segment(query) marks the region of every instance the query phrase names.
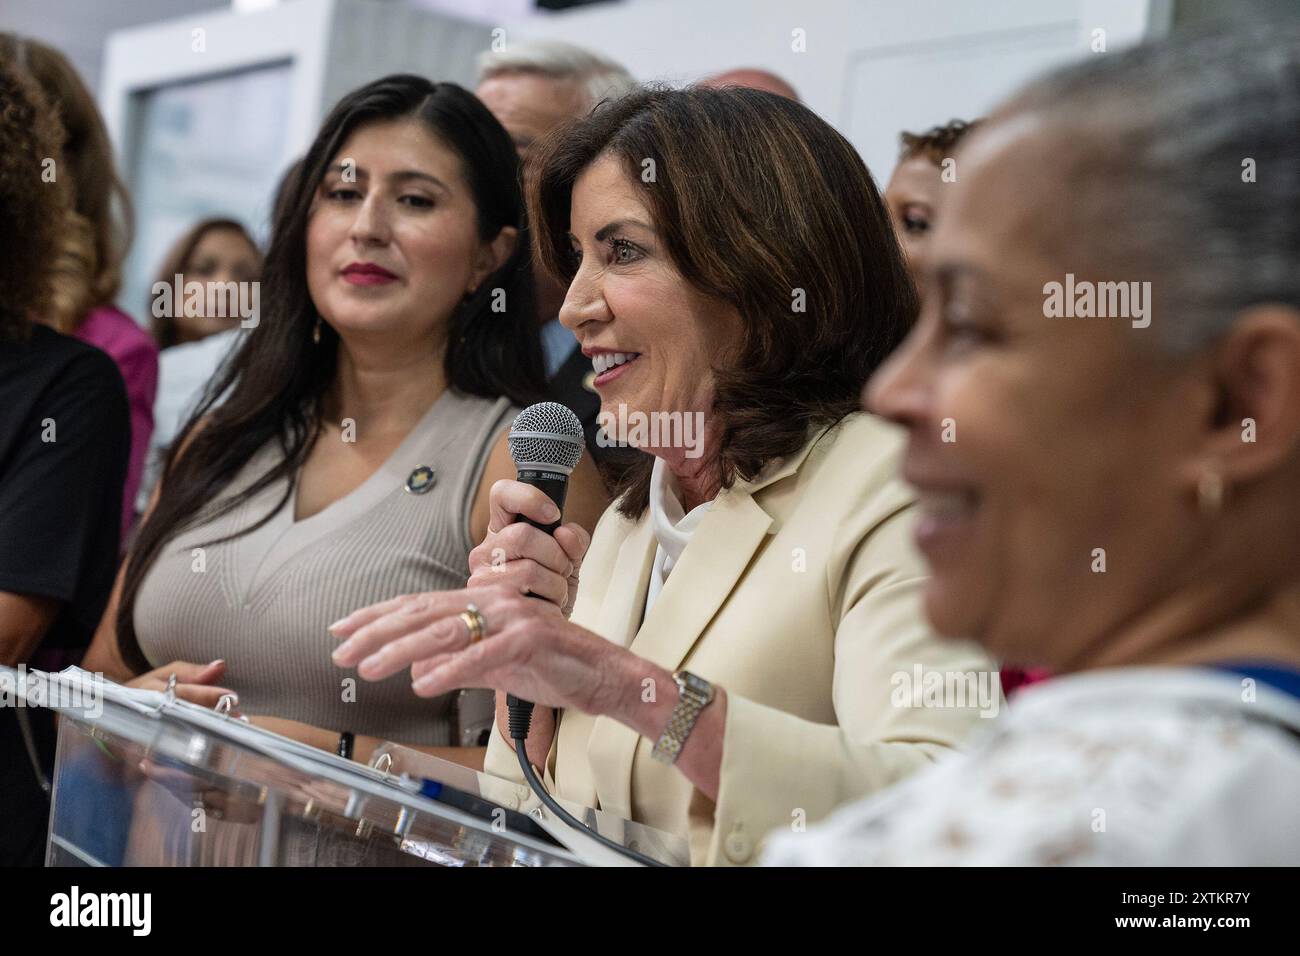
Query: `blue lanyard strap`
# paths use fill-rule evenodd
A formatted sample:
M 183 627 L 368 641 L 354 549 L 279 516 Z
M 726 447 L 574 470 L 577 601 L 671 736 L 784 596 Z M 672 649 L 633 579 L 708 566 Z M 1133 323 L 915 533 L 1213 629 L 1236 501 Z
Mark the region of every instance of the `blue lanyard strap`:
M 1242 675 L 1253 679 L 1258 683 L 1266 684 L 1295 698 L 1300 699 L 1300 670 L 1274 664 L 1244 663 L 1225 663 L 1214 666 L 1216 669 Z

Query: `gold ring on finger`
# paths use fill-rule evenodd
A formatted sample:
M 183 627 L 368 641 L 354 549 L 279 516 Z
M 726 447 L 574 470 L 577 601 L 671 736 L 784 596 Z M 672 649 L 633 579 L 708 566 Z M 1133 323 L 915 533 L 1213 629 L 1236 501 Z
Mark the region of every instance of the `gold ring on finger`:
M 468 630 L 469 642 L 471 646 L 481 641 L 487 632 L 487 622 L 479 609 L 474 603 L 469 603 L 465 611 L 460 613 L 459 617 L 466 625 Z

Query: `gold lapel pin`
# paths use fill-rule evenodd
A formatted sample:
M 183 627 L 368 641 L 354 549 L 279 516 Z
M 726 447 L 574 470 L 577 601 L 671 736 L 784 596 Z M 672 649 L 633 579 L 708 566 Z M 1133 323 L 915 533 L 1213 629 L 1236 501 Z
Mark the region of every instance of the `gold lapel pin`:
M 408 493 L 417 494 L 423 494 L 432 488 L 436 480 L 436 472 L 429 466 L 423 465 L 413 469 L 405 483 L 405 489 Z

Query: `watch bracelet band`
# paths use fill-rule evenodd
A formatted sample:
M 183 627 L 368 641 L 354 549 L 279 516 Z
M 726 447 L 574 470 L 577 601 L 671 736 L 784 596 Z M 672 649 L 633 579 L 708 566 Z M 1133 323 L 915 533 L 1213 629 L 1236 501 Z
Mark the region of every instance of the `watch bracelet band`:
M 652 756 L 659 761 L 669 764 L 675 763 L 701 712 L 714 699 L 711 685 L 694 675 L 688 675 L 708 687 L 707 693 L 702 693 L 691 686 L 682 675 L 688 672 L 681 672 L 673 675 L 679 691 L 679 697 L 667 725 L 654 746 Z

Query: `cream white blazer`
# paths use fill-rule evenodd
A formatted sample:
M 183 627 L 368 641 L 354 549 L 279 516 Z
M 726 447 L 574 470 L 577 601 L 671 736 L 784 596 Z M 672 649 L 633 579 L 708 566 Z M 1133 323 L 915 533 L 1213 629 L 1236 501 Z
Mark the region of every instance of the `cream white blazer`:
M 996 667 L 974 644 L 939 639 L 925 625 L 920 600 L 924 568 L 910 538 L 913 497 L 897 476 L 902 432 L 861 412 L 816 433 L 804 448 L 754 479 L 721 492 L 697 528 L 648 615 L 642 620 L 656 543 L 647 515 L 634 524 L 610 508 L 599 522 L 583 565 L 572 621 L 669 670 L 687 669 L 725 689 L 728 703 L 717 805 L 697 790 L 677 769 L 651 759 L 653 742 L 611 718 L 563 711 L 546 770 L 547 787 L 562 797 L 680 835 L 690 841 L 692 864 L 741 865 L 755 863 L 768 831 L 800 829 L 841 805 L 890 786 L 966 740 L 982 718 L 974 700 L 957 707 L 897 691 L 921 669 L 946 673 L 992 672 Z M 484 769 L 490 774 L 522 783 L 515 754 L 493 730 Z

